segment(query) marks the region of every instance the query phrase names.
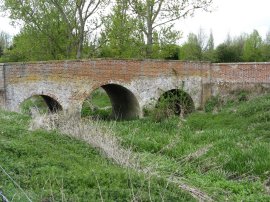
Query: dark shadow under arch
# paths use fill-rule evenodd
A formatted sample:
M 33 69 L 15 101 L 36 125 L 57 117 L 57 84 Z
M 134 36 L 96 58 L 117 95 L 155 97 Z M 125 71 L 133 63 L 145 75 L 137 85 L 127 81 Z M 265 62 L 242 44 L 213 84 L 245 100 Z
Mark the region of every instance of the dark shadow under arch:
M 62 111 L 63 109 L 59 102 L 53 98 L 47 95 L 34 95 L 24 100 L 20 105 L 21 110 L 24 112 L 30 113 L 31 112 L 31 108 L 36 108 L 41 112 L 46 112 L 55 113 L 59 111 Z
M 64 110 L 63 109 L 59 102 L 57 101 L 53 98 L 49 96 L 45 95 L 39 95 L 43 98 L 47 105 L 50 112 L 54 113 L 60 111 Z
M 195 106 L 193 101 L 190 95 L 184 91 L 180 89 L 173 89 L 168 91 L 167 91 L 160 96 L 160 98 L 159 98 L 156 106 L 159 107 L 165 107 L 172 113 L 178 116 L 183 116 L 188 114 L 194 111 L 195 110 Z
M 113 118 L 118 119 L 134 119 L 139 117 L 140 115 L 140 109 L 139 104 L 136 97 L 135 96 L 131 91 L 124 87 L 120 85 L 116 84 L 108 84 L 101 86 L 106 92 L 108 95 L 110 99 L 112 106 L 112 114 Z
M 140 109 L 139 104 L 136 97 L 131 91 L 124 87 L 120 85 L 116 84 L 105 84 L 94 90 L 90 96 L 86 99 L 82 105 L 82 116 L 88 116 L 97 117 L 103 119 L 103 118 L 107 119 L 124 120 L 137 119 L 140 115 Z M 111 106 L 103 106 L 101 107 L 97 101 L 100 101 L 100 104 L 104 101 Z M 100 98 L 95 96 L 101 93 Z M 107 115 L 108 112 L 108 117 Z

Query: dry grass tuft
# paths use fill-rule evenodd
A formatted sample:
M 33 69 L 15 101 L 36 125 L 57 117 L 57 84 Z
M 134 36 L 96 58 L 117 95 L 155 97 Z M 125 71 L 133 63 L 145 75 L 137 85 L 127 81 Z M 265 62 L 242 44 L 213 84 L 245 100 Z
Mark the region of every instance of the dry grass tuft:
M 140 156 L 132 152 L 131 149 L 127 149 L 123 148 L 120 144 L 120 140 L 114 135 L 112 129 L 109 127 L 104 127 L 101 123 L 97 121 L 87 120 L 83 120 L 75 116 L 68 114 L 40 114 L 37 112 L 32 113 L 33 118 L 30 124 L 30 129 L 33 130 L 39 129 L 52 130 L 57 130 L 66 135 L 79 139 L 83 140 L 91 145 L 95 148 L 99 149 L 106 157 L 111 159 L 119 165 L 125 167 L 134 169 L 138 172 L 143 173 L 149 176 L 155 176 L 161 178 L 163 178 L 155 168 L 151 167 L 142 167 L 140 164 Z M 179 188 L 190 193 L 191 195 L 199 201 L 213 201 L 209 196 L 200 190 L 185 183 L 180 180 L 173 180 L 167 177 L 167 182 L 176 184 Z M 211 146 L 209 146 L 190 155 L 188 158 L 195 158 L 200 156 L 206 153 Z M 170 147 L 174 145 L 172 143 L 167 146 Z
M 193 160 L 196 159 L 197 159 L 206 154 L 213 145 L 207 145 L 203 147 L 194 152 L 189 154 L 182 159 L 182 163 L 184 160 L 184 162 L 188 162 Z
M 265 181 L 264 186 L 265 184 L 265 188 L 268 194 L 270 194 L 270 177 Z
M 198 201 L 202 202 L 206 201 L 210 202 L 214 200 L 211 198 L 203 192 L 200 190 L 194 187 L 189 186 L 188 184 L 183 183 L 179 185 L 179 188 L 188 192 L 195 198 L 199 200 Z
M 52 130 L 57 130 L 66 135 L 80 139 L 86 142 L 95 148 L 101 151 L 106 157 L 111 159 L 121 166 L 130 167 L 135 168 L 137 165 L 135 156 L 130 149 L 126 149 L 121 146 L 119 140 L 113 133 L 110 127 L 105 127 L 97 121 L 87 120 L 82 120 L 75 116 L 66 113 L 56 114 L 46 114 L 32 113 L 33 118 L 30 124 L 30 129 L 33 130 L 39 129 Z

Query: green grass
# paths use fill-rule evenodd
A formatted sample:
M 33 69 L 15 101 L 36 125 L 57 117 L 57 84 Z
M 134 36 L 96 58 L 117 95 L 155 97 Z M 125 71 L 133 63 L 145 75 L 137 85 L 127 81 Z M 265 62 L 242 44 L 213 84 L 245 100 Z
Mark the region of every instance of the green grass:
M 21 103 L 20 108 L 23 113 L 27 114 L 31 114 L 31 108 L 35 108 L 39 110 L 39 112 L 44 113 L 48 112 L 48 107 L 46 103 L 42 97 L 40 96 L 32 96 L 32 97 L 27 99 L 23 102 Z
M 108 119 L 112 113 L 111 104 L 109 97 L 106 93 L 102 88 L 99 88 L 92 93 L 90 97 L 85 100 L 82 106 L 82 110 L 81 115 L 83 117 L 89 117 L 89 116 L 93 117 L 97 117 L 100 119 Z
M 29 117 L 22 115 L 1 112 L 0 121 L 0 159 L 5 168 L 31 197 L 37 201 L 54 197 L 58 202 L 63 196 L 67 199 L 78 201 L 100 200 L 100 190 L 101 190 L 104 201 L 130 201 L 133 195 L 131 189 L 141 201 L 150 201 L 149 193 L 152 201 L 161 201 L 163 195 L 165 201 L 188 201 L 193 199 L 171 184 L 166 188 L 166 180 L 170 179 L 179 184 L 185 183 L 204 192 L 216 201 L 270 201 L 270 194 L 266 190 L 266 182 L 270 181 L 270 94 L 247 101 L 242 98 L 235 102 L 228 102 L 226 106 L 218 105 L 218 112 L 210 112 L 218 100 L 210 104 L 207 112 L 194 112 L 183 120 L 175 116 L 157 123 L 148 117 L 138 120 L 116 122 L 112 124 L 108 122 L 102 122 L 105 126 L 109 124 L 120 139 L 123 146 L 132 149 L 140 158 L 141 166 L 150 168 L 159 178 L 152 177 L 150 181 L 151 186 L 149 191 L 149 181 L 148 177 L 131 170 L 121 168 L 106 159 L 88 145 L 80 141 L 52 132 L 37 131 L 31 132 L 27 131 Z M 0 187 L 10 198 L 16 193 L 16 197 L 23 197 L 16 187 L 1 173 Z M 105 108 L 109 104 L 108 99 L 102 94 L 95 94 L 93 101 Z
M 168 185 L 166 181 L 160 178 L 150 177 L 140 174 L 132 170 L 119 167 L 98 153 L 99 152 L 83 142 L 54 132 L 48 132 L 40 130 L 36 131 L 28 131 L 29 120 L 29 116 L 0 111 L 0 164 L 6 171 L 21 187 L 32 201 L 102 201 L 130 201 L 135 198 L 139 201 L 160 201 L 162 197 L 167 201 L 195 201 L 190 195 L 181 191 L 175 186 L 171 184 Z M 24 195 L 0 169 L 0 188 L 9 199 L 13 201 L 28 201 Z
M 146 166 L 153 165 L 159 165 L 155 168 L 165 176 L 172 173 L 189 183 L 203 190 L 216 200 L 221 201 L 227 200 L 260 201 L 270 201 L 270 195 L 265 192 L 264 182 L 270 178 L 270 95 L 256 98 L 246 102 L 235 102 L 223 107 L 219 113 L 208 113 L 196 112 L 187 117 L 186 121 L 181 121 L 176 117 L 157 123 L 147 118 L 139 120 L 119 122 L 113 126 L 116 134 L 121 137 L 123 146 L 130 147 L 137 152 L 144 156 Z

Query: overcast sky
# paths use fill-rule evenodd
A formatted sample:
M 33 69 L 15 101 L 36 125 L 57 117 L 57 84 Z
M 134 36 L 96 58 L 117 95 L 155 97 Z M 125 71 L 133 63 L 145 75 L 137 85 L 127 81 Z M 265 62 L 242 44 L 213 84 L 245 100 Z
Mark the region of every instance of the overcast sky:
M 195 13 L 194 17 L 183 21 L 178 24 L 179 28 L 184 32 L 184 36 L 187 36 L 189 32 L 198 33 L 198 31 L 201 27 L 207 34 L 212 30 L 214 37 L 216 45 L 221 43 L 227 38 L 228 32 L 232 37 L 237 36 L 243 33 L 251 33 L 254 29 L 258 30 L 261 36 L 265 39 L 266 32 L 270 31 L 270 0 L 213 0 L 215 9 L 212 13 L 207 13 L 203 12 Z
M 183 41 L 190 32 L 197 34 L 199 29 L 201 28 L 208 34 L 212 30 L 214 37 L 216 45 L 223 42 L 228 34 L 229 32 L 231 36 L 236 36 L 242 33 L 251 33 L 253 29 L 257 29 L 262 37 L 265 37 L 266 32 L 270 31 L 270 0 L 214 0 L 214 9 L 213 13 L 197 12 L 193 18 L 191 18 L 177 22 L 177 28 L 181 30 L 184 35 Z M 19 32 L 19 28 L 13 27 L 8 23 L 10 23 L 8 19 L 0 17 L 0 30 L 4 31 L 12 35 L 14 35 Z

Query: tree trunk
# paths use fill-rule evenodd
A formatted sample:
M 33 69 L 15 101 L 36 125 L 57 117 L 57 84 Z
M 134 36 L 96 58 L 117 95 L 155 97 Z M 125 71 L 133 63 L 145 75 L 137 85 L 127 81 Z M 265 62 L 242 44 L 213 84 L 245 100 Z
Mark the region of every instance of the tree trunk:
M 83 22 L 81 22 L 81 28 L 80 26 L 79 31 L 78 46 L 76 58 L 78 59 L 81 59 L 82 55 L 83 46 L 84 38 L 84 29 L 85 23 Z
M 146 52 L 146 56 L 147 58 L 151 58 L 153 53 L 153 30 L 151 20 L 149 19 L 147 23 L 147 43 Z
M 83 39 L 83 35 L 80 34 L 79 37 L 78 41 L 78 45 L 76 57 L 77 59 L 81 59 L 82 55 L 81 57 L 82 53 Z

